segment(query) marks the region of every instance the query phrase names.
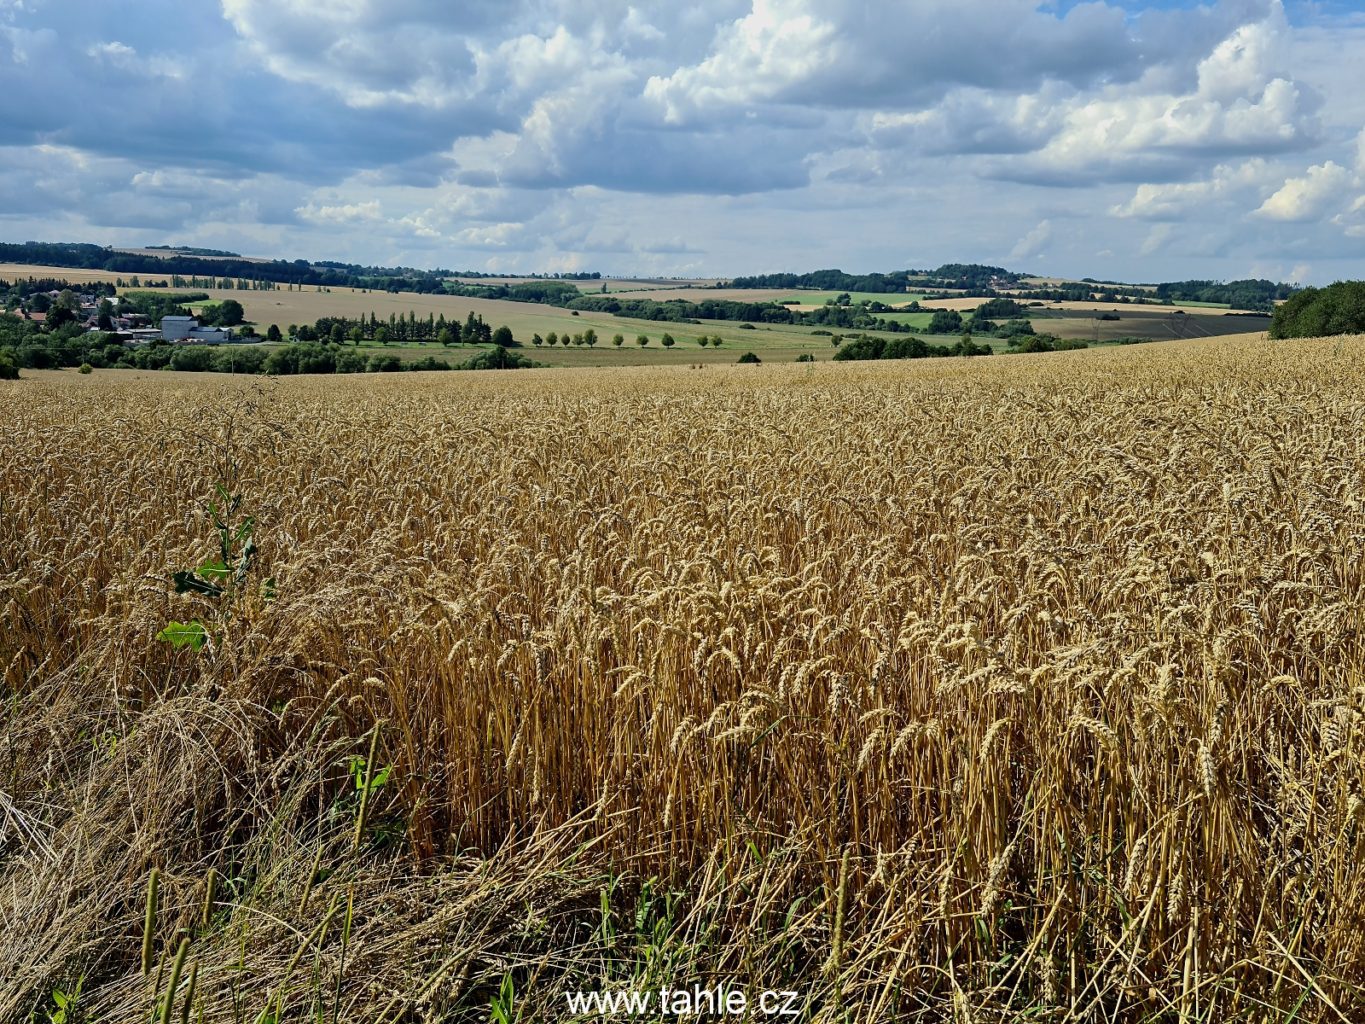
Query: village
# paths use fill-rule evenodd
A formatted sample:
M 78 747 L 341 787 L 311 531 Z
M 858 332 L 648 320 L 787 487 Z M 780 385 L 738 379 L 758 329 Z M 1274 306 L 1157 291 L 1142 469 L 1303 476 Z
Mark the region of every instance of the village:
M 261 340 L 248 331 L 238 339 L 231 328 L 202 324 L 197 316 L 179 314 L 165 315 L 156 320 L 145 312 L 136 311 L 122 297 L 102 292 L 80 292 L 55 288 L 18 298 L 14 308 L 0 307 L 0 315 L 12 315 L 48 330 L 72 322 L 84 328 L 86 333 L 108 335 L 110 340 L 132 345 L 148 345 L 156 343 L 215 345 L 235 341 L 247 342 Z

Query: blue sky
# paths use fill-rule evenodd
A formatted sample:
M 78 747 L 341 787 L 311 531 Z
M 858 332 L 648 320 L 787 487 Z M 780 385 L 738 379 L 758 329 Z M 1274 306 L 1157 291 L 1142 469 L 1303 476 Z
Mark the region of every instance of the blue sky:
M 234 0 L 116 5 L 90 0 L 0 0 L 0 238 L 210 245 L 254 254 L 519 272 L 569 270 L 702 276 L 837 266 L 861 272 L 976 260 L 1047 273 L 1141 280 L 1254 275 L 1313 282 L 1365 275 L 1365 96 L 1352 54 L 1365 51 L 1365 13 L 1358 4 L 1228 0 L 1216 4 L 997 0 L 697 0 L 689 3 L 468 0 L 457 9 L 436 0 Z

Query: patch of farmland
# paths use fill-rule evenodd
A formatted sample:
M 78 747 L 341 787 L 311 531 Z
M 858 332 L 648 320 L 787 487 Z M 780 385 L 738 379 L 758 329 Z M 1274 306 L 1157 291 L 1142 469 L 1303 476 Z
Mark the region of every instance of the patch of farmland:
M 562 1020 L 573 992 L 681 979 L 800 994 L 808 1021 L 1352 1020 L 1365 984 L 1362 649 L 1365 337 L 1286 342 L 1208 340 L 1037 356 L 862 364 L 375 375 L 269 381 L 129 371 L 33 372 L 0 384 L 0 687 L 0 823 L 0 1020 L 24 1021 L 79 979 L 85 1020 L 248 1019 L 395 1021 Z
M 0 280 L 12 281 L 23 278 L 51 279 L 66 280 L 73 283 L 86 282 L 113 282 L 119 278 L 128 279 L 129 275 L 101 270 L 57 267 L 24 264 L 0 263 Z

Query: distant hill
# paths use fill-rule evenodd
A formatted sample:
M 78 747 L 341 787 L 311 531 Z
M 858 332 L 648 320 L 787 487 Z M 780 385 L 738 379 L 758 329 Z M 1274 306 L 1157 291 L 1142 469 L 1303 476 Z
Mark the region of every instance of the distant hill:
M 230 251 L 186 246 L 152 245 L 141 248 L 148 250 L 167 250 L 181 255 L 215 257 L 241 257 L 240 253 Z M 134 252 L 139 250 L 119 250 Z
M 1171 304 L 1194 303 L 1225 305 L 1235 309 L 1268 312 L 1299 289 L 1295 285 L 1260 279 L 1231 281 L 1191 280 L 1149 285 L 1138 285 L 1085 278 L 1079 281 L 1060 281 L 1039 285 L 1030 275 L 991 265 L 949 263 L 932 270 L 910 270 L 856 275 L 833 269 L 800 274 L 782 273 L 735 277 L 727 285 L 736 289 L 782 288 L 881 293 L 952 291 L 989 298 L 1008 292 L 1026 298 L 1056 301 L 1116 301 L 1122 298 Z

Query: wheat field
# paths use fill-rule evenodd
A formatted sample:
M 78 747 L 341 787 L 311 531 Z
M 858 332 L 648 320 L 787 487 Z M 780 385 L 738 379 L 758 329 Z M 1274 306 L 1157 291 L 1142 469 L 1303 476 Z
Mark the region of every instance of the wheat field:
M 988 360 L 242 380 L 161 373 L 36 373 L 0 385 L 0 1021 L 43 1020 L 79 987 L 80 1020 L 540 1021 L 572 1019 L 565 993 L 694 984 L 797 992 L 804 1021 L 1358 1021 L 1365 1012 L 1365 654 L 1360 637 L 1365 596 L 1365 338 L 1308 342 L 1214 341 Z M 176 593 L 171 577 L 207 562 L 199 592 Z M 203 631 L 180 646 L 158 636 L 174 621 Z

